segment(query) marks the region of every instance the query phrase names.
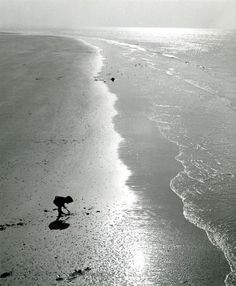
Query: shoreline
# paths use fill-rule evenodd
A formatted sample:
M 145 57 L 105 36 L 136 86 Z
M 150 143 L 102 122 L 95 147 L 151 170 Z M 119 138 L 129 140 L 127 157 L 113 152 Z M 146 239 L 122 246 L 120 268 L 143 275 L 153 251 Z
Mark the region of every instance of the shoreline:
M 191 222 L 191 221 L 184 217 L 184 214 L 182 213 L 183 216 L 187 223 L 188 221 L 194 228 L 198 229 L 199 232 L 204 231 L 205 235 L 206 233 L 207 238 L 206 238 L 213 247 L 213 248 L 216 247 L 216 252 L 219 251 L 218 248 L 218 246 L 213 243 L 208 236 L 208 232 L 201 228 L 200 228 L 195 224 Z M 108 80 L 106 82 L 107 86 L 108 84 L 109 90 L 110 90 L 116 94 L 118 93 L 119 95 L 119 91 L 120 87 L 115 87 L 114 89 L 114 85 Z M 175 176 L 171 177 L 169 183 L 170 190 L 171 189 L 171 183 L 181 170 L 182 169 L 182 165 L 181 163 L 181 167 L 177 169 Z M 106 76 L 107 68 L 105 73 L 105 71 L 104 70 L 101 74 L 101 78 L 103 79 L 107 78 Z M 228 275 L 229 277 L 229 272 L 226 272 L 224 278 L 224 282 L 226 282 Z M 120 149 L 120 155 L 122 160 L 127 164 L 127 159 L 124 160 L 124 156 L 122 159 L 122 152 Z M 179 153 L 178 154 L 178 150 L 172 158 L 178 162 L 179 161 L 174 158 L 177 157 Z M 129 179 L 127 183 L 132 190 L 135 191 L 137 190 L 133 188 L 135 186 L 129 185 Z M 181 199 L 182 198 L 178 196 L 174 190 L 171 190 L 176 196 Z M 230 266 L 230 264 L 226 256 L 224 256 L 225 259 L 228 262 L 228 266 Z M 118 115 L 120 111 L 119 106 L 118 108 L 116 103 L 116 107 L 118 111 Z M 118 130 L 116 125 L 115 123 L 116 129 L 116 131 L 117 129 L 119 134 L 120 132 L 119 127 Z M 176 145 L 176 149 L 178 149 L 178 146 L 172 142 L 169 143 Z M 120 95 L 120 97 L 118 97 L 118 101 L 121 100 L 122 100 Z M 131 177 L 136 174 L 135 173 L 132 172 Z M 224 252 L 220 249 L 220 252 L 224 255 Z M 131 166 L 127 166 L 131 169 L 131 171 L 133 171 L 132 168 L 129 167 Z M 122 135 L 122 137 L 126 138 Z M 111 63 L 108 64 L 112 65 Z M 111 60 L 110 57 L 109 60 Z M 116 68 L 119 69 L 119 67 Z
M 231 260 L 227 257 L 228 255 L 228 251 L 227 247 L 223 248 L 222 243 L 220 243 L 220 239 L 218 237 L 218 241 L 214 238 L 217 237 L 217 234 L 208 229 L 203 225 L 199 222 L 200 223 L 196 223 L 193 218 L 189 217 L 185 214 L 185 211 L 183 211 L 183 215 L 187 221 L 188 221 L 195 226 L 206 233 L 208 239 L 211 243 L 214 246 L 222 252 L 230 268 L 230 272 L 226 275 L 224 282 L 226 286 L 229 285 L 234 285 L 228 283 L 232 283 L 227 279 L 231 279 L 231 277 L 230 277 L 234 271 L 233 264 L 231 264 Z M 174 180 L 178 177 L 178 175 L 185 172 L 184 170 L 184 166 L 182 164 L 183 170 L 179 172 L 176 176 L 171 179 L 170 183 L 170 187 L 171 189 L 181 200 L 183 202 L 184 198 L 176 191 L 174 186 L 172 185 Z M 177 158 L 181 152 L 175 157 L 176 158 Z M 185 207 L 183 203 L 183 209 Z M 178 159 L 175 160 L 179 161 Z
M 76 221 L 77 210 L 74 209 L 76 215 L 71 218 L 72 226 L 71 235 L 75 238 L 68 240 L 66 248 L 70 256 L 73 239 L 78 239 L 79 247 L 72 256 L 73 264 L 66 268 L 68 274 L 71 267 L 75 269 L 76 254 L 81 256 L 85 245 L 93 249 L 82 255 L 82 260 L 95 269 L 94 276 L 86 277 L 84 281 L 80 280 L 81 285 L 85 285 L 89 281 L 95 285 L 100 285 L 107 275 L 117 271 L 122 279 L 139 282 L 134 279 L 144 279 L 142 283 L 145 283 L 145 275 L 149 270 L 155 273 L 148 278 L 154 283 L 177 283 L 174 285 L 180 285 L 184 283 L 194 283 L 190 285 L 202 285 L 202 280 L 197 274 L 202 270 L 200 266 L 212 265 L 213 261 L 208 261 L 208 255 L 214 258 L 219 268 L 212 272 L 221 276 L 215 278 L 208 271 L 205 276 L 210 275 L 210 282 L 203 280 L 204 285 L 220 285 L 225 265 L 221 260 L 221 255 L 212 248 L 208 249 L 208 244 L 201 246 L 203 235 L 198 233 L 196 237 L 197 244 L 190 242 L 193 237 L 186 231 L 187 221 L 183 223 L 181 210 L 176 211 L 176 204 L 181 208 L 181 203 L 176 195 L 164 192 L 159 195 L 160 202 L 156 202 L 156 184 L 165 189 L 169 178 L 169 173 L 174 174 L 179 167 L 173 156 L 176 152 L 176 148 L 172 144 L 166 143 L 165 139 L 160 137 L 158 133 L 153 137 L 153 133 L 156 129 L 155 124 L 147 121 L 143 117 L 142 109 L 145 105 L 140 97 L 137 104 L 133 101 L 135 97 L 128 97 L 125 102 L 122 96 L 127 87 L 127 82 L 124 86 L 118 82 L 113 83 L 108 79 L 105 84 L 92 79 L 88 81 L 98 89 L 95 102 L 88 102 L 92 106 L 90 123 L 94 128 L 89 127 L 91 141 L 85 155 L 80 155 L 84 152 L 82 149 L 68 150 L 68 158 L 74 154 L 74 160 L 82 160 L 85 166 L 75 165 L 70 171 L 76 172 L 68 178 L 73 180 L 70 186 L 74 190 L 72 195 L 77 196 L 78 175 L 81 180 L 87 173 L 83 170 L 95 164 L 92 160 L 86 164 L 87 159 L 95 157 L 100 168 L 114 169 L 114 160 L 116 161 L 114 174 L 107 170 L 99 172 L 96 166 L 91 170 L 91 175 L 82 186 L 88 189 L 91 183 L 95 185 L 99 184 L 102 194 L 97 194 L 97 186 L 92 188 L 88 193 L 83 191 L 79 195 L 78 199 L 84 202 L 78 207 L 81 213 L 86 206 L 88 212 L 89 205 L 96 204 L 99 208 L 104 209 L 104 215 L 101 219 L 97 217 L 93 218 L 91 227 L 86 225 L 86 213 L 81 223 Z M 155 163 L 155 159 L 165 161 L 168 153 L 167 164 L 164 169 L 169 172 L 167 176 L 164 171 L 160 173 L 164 178 L 162 183 L 153 181 L 153 191 L 145 193 L 145 188 L 140 188 L 142 181 L 149 177 L 142 176 L 145 169 L 139 166 L 139 159 L 135 160 L 134 151 L 142 157 L 146 164 L 152 162 L 151 170 L 161 165 Z M 140 264 L 126 277 L 123 272 L 126 268 L 134 267 L 126 264 L 119 266 L 125 269 L 115 269 L 115 263 L 122 261 L 123 256 L 134 264 L 142 257 L 141 253 L 137 252 L 138 259 L 132 255 L 136 252 L 137 248 L 144 252 L 143 258 L 148 261 L 151 255 L 160 255 L 161 259 L 149 265 L 156 267 L 162 262 L 166 268 L 157 270 L 152 268 L 145 269 L 146 264 Z M 97 47 L 97 66 L 95 76 L 103 75 L 102 78 L 107 77 L 108 68 L 120 64 L 115 61 L 107 63 L 107 59 L 98 58 L 102 48 Z M 88 240 L 99 239 L 99 247 L 105 264 L 96 257 L 96 242 L 91 245 L 84 241 L 88 234 Z M 133 133 L 137 123 L 149 130 L 143 135 L 141 129 L 139 134 Z M 101 163 L 101 153 L 109 140 L 110 144 L 105 155 L 106 160 Z M 134 150 L 131 143 L 138 143 L 141 138 L 143 145 L 141 149 Z M 181 269 L 176 265 L 169 266 L 170 261 L 182 261 Z M 198 254 L 203 255 L 194 261 L 188 258 L 189 253 L 193 255 Z M 103 117 L 99 108 L 103 106 L 107 107 L 102 111 L 107 112 L 110 107 L 108 114 Z M 103 242 L 110 247 L 109 256 L 103 248 Z M 114 264 L 114 272 L 106 265 L 110 260 Z M 189 276 L 188 271 L 195 265 L 197 271 Z M 78 228 L 84 228 L 87 227 L 86 234 L 83 239 L 84 232 L 80 233 Z M 104 178 L 100 184 L 101 176 L 109 176 L 109 184 Z M 102 144 L 100 148 L 95 147 L 97 138 Z M 100 99 L 101 94 L 105 94 L 100 105 L 96 106 Z M 98 124 L 93 117 L 94 113 L 97 120 L 101 120 L 104 124 Z M 150 153 L 141 154 L 146 148 L 150 148 Z M 137 244 L 134 250 L 130 249 L 132 242 Z M 114 248 L 122 249 L 123 253 L 118 254 Z M 63 183 L 68 188 L 69 182 L 67 178 Z M 182 230 L 187 237 L 182 242 Z M 159 154 L 156 148 L 156 143 L 160 144 Z M 94 264 L 87 257 L 93 256 Z M 57 164 L 53 164 L 52 171 L 56 168 Z M 160 239 L 154 232 L 159 231 Z M 83 169 L 82 172 L 77 172 L 77 168 Z M 109 135 L 105 132 L 108 125 Z M 122 186 L 126 177 L 126 186 Z M 172 274 L 167 274 L 168 270 L 172 270 Z M 137 272 L 138 268 L 142 269 L 141 273 Z M 63 35 L 59 38 L 70 38 Z M 102 129 L 98 136 L 98 128 Z M 78 157 L 74 151 L 80 152 Z M 177 280 L 171 281 L 175 275 Z M 116 283 L 110 279 L 108 283 Z M 156 174 L 150 179 L 155 180 Z M 172 238 L 176 235 L 177 242 Z M 117 257 L 113 262 L 114 253 Z M 90 89 L 91 95 L 95 89 Z M 73 230 L 73 224 L 78 227 Z M 197 228 L 196 233 L 202 231 Z M 125 240 L 120 243 L 119 238 Z M 160 156 L 162 150 L 166 151 Z M 150 228 L 145 227 L 146 222 Z M 136 236 L 131 235 L 132 230 Z M 59 234 L 56 239 L 61 239 Z M 176 215 L 176 221 L 172 221 Z M 142 244 L 138 239 L 142 238 Z M 89 71 L 85 64 L 84 68 Z M 173 233 L 171 228 L 176 229 Z M 130 194 L 127 187 L 131 189 Z M 62 256 L 59 262 L 62 263 Z M 145 187 L 150 189 L 149 185 Z M 112 118 L 112 122 L 108 121 Z
M 225 242 L 226 238 L 221 241 L 221 237 L 223 235 L 211 230 L 207 224 L 199 218 L 199 222 L 197 220 L 198 218 L 189 216 L 187 213 L 188 209 L 188 205 L 184 204 L 185 197 L 182 193 L 178 193 L 178 189 L 176 189 L 174 185 L 174 181 L 178 179 L 181 174 L 186 174 L 189 178 L 194 179 L 187 174 L 186 167 L 184 163 L 180 158 L 184 151 L 180 149 L 185 146 L 180 144 L 176 141 L 169 138 L 163 131 L 161 126 L 158 126 L 159 131 L 165 139 L 173 144 L 177 147 L 178 152 L 174 157 L 176 161 L 180 163 L 180 167 L 179 170 L 175 176 L 171 178 L 170 183 L 170 189 L 179 197 L 183 204 L 183 215 L 187 221 L 196 227 L 205 232 L 210 243 L 223 253 L 224 257 L 228 264 L 230 271 L 226 276 L 224 281 L 225 285 L 233 285 L 235 277 L 234 270 L 233 259 L 230 259 L 230 251 Z

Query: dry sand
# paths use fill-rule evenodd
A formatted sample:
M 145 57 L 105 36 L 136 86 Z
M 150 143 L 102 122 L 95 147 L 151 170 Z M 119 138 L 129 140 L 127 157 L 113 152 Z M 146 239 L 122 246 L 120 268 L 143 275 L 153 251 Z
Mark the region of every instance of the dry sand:
M 173 159 L 178 150 L 158 133 L 153 123 L 145 118 L 145 93 L 140 93 L 142 86 L 142 74 L 137 72 L 139 80 L 131 76 L 134 70 L 128 66 L 118 50 L 103 45 L 106 61 L 101 78 L 105 76 L 111 90 L 119 95 L 116 107 L 119 112 L 114 121 L 115 128 L 126 140 L 121 142 L 121 137 L 114 129 L 112 119 L 116 113 L 113 106 L 116 98 L 101 81 L 93 80 L 101 63 L 96 50 L 70 39 L 52 37 L 4 35 L 0 37 L 1 117 L 0 125 L 1 139 L 1 217 L 2 231 L 0 231 L 1 247 L 1 274 L 6 272 L 10 275 L 0 280 L 1 285 L 186 285 L 222 285 L 228 267 L 221 253 L 212 246 L 203 232 L 193 226 L 183 218 L 181 201 L 169 190 L 169 181 L 178 171 L 179 165 Z M 69 205 L 72 215 L 64 218 L 64 230 L 51 230 L 49 226 L 55 225 L 56 214 L 52 202 L 55 195 L 71 195 L 74 199 L 74 203 Z M 108 81 L 114 72 L 121 69 L 121 65 L 125 76 L 114 82 Z M 132 176 L 128 177 L 130 173 L 122 160 L 132 172 Z M 117 150 L 120 143 L 119 151 L 122 162 L 119 158 Z M 124 184 L 127 179 L 129 188 Z
M 128 191 L 124 185 L 128 172 L 124 165 L 118 160 L 117 149 L 120 138 L 113 128 L 112 123 L 114 96 L 108 92 L 102 83 L 93 81 L 100 64 L 96 51 L 76 41 L 56 37 L 22 36 L 8 35 L 1 38 L 1 108 L 0 133 L 1 137 L 1 273 L 12 272 L 10 276 L 1 279 L 1 285 L 56 285 L 58 276 L 64 280 L 63 284 L 72 283 L 83 285 L 101 285 L 99 281 L 109 274 L 110 264 L 107 246 L 113 242 L 113 224 L 116 216 L 124 201 L 123 193 Z M 52 202 L 55 195 L 71 195 L 75 201 L 69 207 L 73 215 L 65 218 L 65 223 L 70 224 L 69 228 L 62 230 L 50 230 L 49 226 L 56 218 L 56 212 L 51 210 L 55 207 Z M 92 268 L 83 275 L 73 274 L 74 270 L 83 270 L 88 267 Z

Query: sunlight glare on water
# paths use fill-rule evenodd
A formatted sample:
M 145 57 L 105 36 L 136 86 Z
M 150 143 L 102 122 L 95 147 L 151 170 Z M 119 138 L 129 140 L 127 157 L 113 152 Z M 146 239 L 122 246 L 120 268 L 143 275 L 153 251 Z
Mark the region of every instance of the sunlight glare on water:
M 145 256 L 142 250 L 136 250 L 135 252 L 134 250 L 133 257 L 133 268 L 138 271 L 140 272 L 144 270 L 145 266 Z

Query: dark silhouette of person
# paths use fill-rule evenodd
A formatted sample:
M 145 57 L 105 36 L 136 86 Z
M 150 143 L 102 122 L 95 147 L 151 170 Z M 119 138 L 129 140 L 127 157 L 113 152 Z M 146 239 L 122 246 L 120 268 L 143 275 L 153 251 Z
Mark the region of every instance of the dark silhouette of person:
M 56 196 L 53 202 L 57 207 L 58 209 L 58 215 L 57 219 L 58 221 L 60 217 L 64 214 L 65 214 L 62 210 L 62 208 L 66 209 L 69 215 L 70 213 L 70 212 L 65 205 L 65 203 L 68 204 L 73 202 L 73 200 L 71 196 L 64 197 L 58 196 Z

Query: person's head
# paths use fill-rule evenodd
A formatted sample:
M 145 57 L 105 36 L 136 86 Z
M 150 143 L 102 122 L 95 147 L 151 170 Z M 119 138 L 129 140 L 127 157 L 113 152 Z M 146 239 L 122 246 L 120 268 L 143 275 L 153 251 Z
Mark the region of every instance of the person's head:
M 66 199 L 66 203 L 72 203 L 73 201 L 73 200 L 71 196 L 67 196 Z

